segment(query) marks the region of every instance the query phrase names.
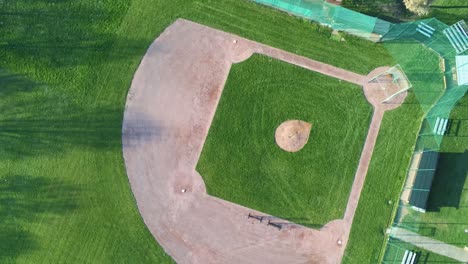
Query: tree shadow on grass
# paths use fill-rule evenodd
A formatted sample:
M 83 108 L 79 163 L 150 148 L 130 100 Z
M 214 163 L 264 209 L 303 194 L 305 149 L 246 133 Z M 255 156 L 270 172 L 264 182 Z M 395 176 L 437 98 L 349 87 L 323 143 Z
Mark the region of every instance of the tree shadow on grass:
M 4 97 L 15 93 L 24 92 L 28 92 L 33 90 L 36 88 L 41 86 L 41 84 L 37 83 L 26 78 L 20 74 L 12 74 L 5 70 L 0 68 L 0 96 Z
M 50 109 L 41 110 L 40 105 L 37 110 L 37 114 L 31 114 L 23 117 L 20 113 L 10 116 L 0 117 L 0 158 L 5 159 L 23 159 L 31 156 L 48 155 L 54 155 L 77 147 L 81 147 L 102 150 L 110 150 L 121 149 L 122 145 L 122 120 L 123 114 L 121 109 L 115 108 L 101 108 L 88 110 L 78 109 L 68 109 L 59 113 L 55 112 Z M 141 119 L 135 121 L 137 125 L 132 125 L 133 129 L 127 137 L 137 137 L 144 140 L 149 140 L 155 137 L 159 137 L 162 130 L 160 126 L 154 124 L 151 120 L 147 119 L 142 115 Z
M 13 262 L 19 255 L 28 253 L 41 247 L 34 234 L 27 230 L 28 225 L 37 221 L 43 216 L 58 215 L 64 215 L 69 213 L 78 208 L 77 199 L 80 193 L 80 187 L 59 181 L 54 181 L 44 177 L 37 177 L 18 175 L 0 177 L 0 263 Z
M 52 89 L 46 85 L 38 84 L 20 75 L 8 74 L 4 71 L 0 71 L 6 74 L 0 76 L 0 94 L 4 95 L 0 99 L 0 159 L 23 159 L 31 156 L 48 155 L 54 155 L 76 147 L 83 147 L 102 150 L 109 150 L 122 149 L 122 132 L 123 108 L 116 107 L 90 107 L 85 109 L 72 103 L 57 92 L 48 92 Z M 136 137 L 146 140 L 161 136 L 162 127 L 149 119 L 142 113 L 137 120 L 131 120 L 136 124 L 129 124 L 132 129 L 126 138 Z
M 49 67 L 60 67 L 86 64 L 94 65 L 113 60 L 124 60 L 130 56 L 138 55 L 145 51 L 148 42 L 132 39 L 122 39 L 107 28 L 123 17 L 125 8 L 113 10 L 113 5 L 105 7 L 102 1 L 90 2 L 90 4 L 78 4 L 73 1 L 41 1 L 19 0 L 0 3 L 0 37 L 0 52 L 16 60 L 21 60 L 33 64 L 47 65 Z M 118 53 L 110 54 L 110 47 L 120 41 L 126 45 L 118 49 Z
M 468 150 L 463 153 L 440 153 L 437 170 L 433 182 L 431 191 L 429 196 L 428 207 L 427 211 L 432 212 L 439 212 L 441 207 L 449 207 L 458 208 L 468 206 L 468 205 L 461 204 L 461 199 L 464 188 L 468 172 Z

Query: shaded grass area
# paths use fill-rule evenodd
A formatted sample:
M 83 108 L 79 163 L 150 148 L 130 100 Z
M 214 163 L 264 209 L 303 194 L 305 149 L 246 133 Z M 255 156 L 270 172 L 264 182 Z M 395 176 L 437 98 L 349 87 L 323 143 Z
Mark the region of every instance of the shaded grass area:
M 371 108 L 364 96 L 360 87 L 261 55 L 255 55 L 246 61 L 235 65 L 231 70 L 198 164 L 197 169 L 203 177 L 209 194 L 282 218 L 301 224 L 314 227 L 321 226 L 334 219 L 342 219 L 371 117 Z M 275 130 L 282 122 L 293 119 L 302 120 L 313 124 L 309 142 L 299 152 L 291 153 L 280 149 L 275 142 Z
M 377 66 L 394 64 L 393 60 L 383 46 L 349 35 L 344 36 L 346 42 L 338 42 L 332 39 L 330 29 L 290 15 L 263 5 L 257 4 L 252 1 L 223 1 L 210 0 L 206 1 L 194 1 L 193 9 L 186 13 L 182 17 L 216 28 L 231 32 L 256 41 L 282 49 L 342 68 L 366 75 Z
M 128 10 L 130 2 L 122 1 L 35 1 L 24 0 L 0 2 L 0 34 L 2 38 L 0 42 L 0 133 L 0 263 L 172 263 L 170 259 L 158 245 L 143 223 L 135 205 L 125 173 L 121 151 L 121 127 L 124 99 L 135 67 L 151 39 L 129 38 L 117 35 L 120 24 Z M 113 45 L 121 40 L 129 46 L 113 50 Z M 126 72 L 126 78 L 120 79 L 122 71 Z
M 129 262 L 136 259 L 138 262 L 171 261 L 154 242 L 153 238 L 142 223 L 131 195 L 121 160 L 121 109 L 106 107 L 84 109 L 64 99 L 59 94 L 49 91 L 50 86 L 36 83 L 19 75 L 9 75 L 0 81 L 6 95 L 0 101 L 0 190 L 0 263 L 28 263 L 55 262 L 80 263 L 94 261 L 102 263 Z
M 429 198 L 427 212 L 421 213 L 410 210 L 408 215 L 403 219 L 401 225 L 419 234 L 433 238 L 442 242 L 447 243 L 461 247 L 468 245 L 468 236 L 465 230 L 468 229 L 468 183 L 467 179 L 468 169 L 468 152 L 462 153 L 441 153 L 436 173 L 433 182 Z
M 78 208 L 75 199 L 79 196 L 81 191 L 79 186 L 68 184 L 58 181 L 52 181 L 45 177 L 33 177 L 21 175 L 13 175 L 0 178 L 0 199 L 1 203 L 0 212 L 0 261 L 4 262 L 15 258 L 39 247 L 36 241 L 32 238 L 32 234 L 23 226 L 29 222 L 36 220 L 41 214 L 48 214 L 53 216 L 60 215 L 66 215 Z M 62 194 L 67 193 L 67 195 Z
M 441 148 L 441 152 L 453 152 L 458 153 L 465 152 L 468 147 L 468 97 L 466 94 L 457 104 L 453 109 L 450 115 L 451 124 L 447 132 L 442 141 Z
M 443 22 L 449 25 L 453 24 L 463 19 L 468 20 L 468 2 L 464 0 L 433 0 L 430 7 L 431 11 L 430 15 L 437 18 Z
M 121 123 L 126 94 L 137 66 L 150 43 L 177 18 L 182 17 L 360 73 L 367 73 L 377 66 L 393 64 L 393 60 L 382 46 L 353 37 L 345 36 L 346 42 L 338 42 L 330 39 L 330 30 L 247 1 L 232 0 L 214 1 L 193 1 L 181 0 L 167 1 L 133 0 L 101 1 L 79 0 L 42 1 L 20 0 L 0 2 L 0 21 L 0 69 L 0 179 L 7 180 L 0 185 L 10 190 L 5 199 L 12 200 L 17 199 L 30 205 L 21 210 L 26 216 L 5 215 L 5 229 L 1 234 L 2 250 L 0 263 L 171 263 L 170 259 L 157 244 L 139 216 L 127 179 L 121 153 Z M 48 205 L 32 214 L 28 212 L 35 204 L 35 198 Z M 0 204 L 1 210 L 14 206 Z M 24 191 L 22 184 L 33 186 Z M 47 196 L 46 191 L 51 191 L 52 197 Z M 63 210 L 53 209 L 62 206 Z
M 422 263 L 426 264 L 431 263 L 460 263 L 453 259 L 430 252 L 420 248 L 418 248 L 410 244 L 397 239 L 390 238 L 389 243 L 388 241 L 389 246 L 387 251 L 383 259 L 383 263 L 387 264 L 394 263 L 401 263 L 404 257 L 405 251 L 408 250 L 418 254 L 414 263 Z
M 423 110 L 427 110 L 430 103 L 437 99 L 443 86 L 442 72 L 438 68 L 438 56 L 417 43 L 385 43 L 396 60 L 402 67 L 413 85 L 403 105 L 399 108 L 385 113 L 369 169 L 354 220 L 347 249 L 343 261 L 345 263 L 377 263 L 384 243 L 386 229 L 392 222 L 392 212 L 398 204 L 400 192 L 403 185 L 422 119 L 424 115 Z M 416 92 L 421 93 L 417 97 Z

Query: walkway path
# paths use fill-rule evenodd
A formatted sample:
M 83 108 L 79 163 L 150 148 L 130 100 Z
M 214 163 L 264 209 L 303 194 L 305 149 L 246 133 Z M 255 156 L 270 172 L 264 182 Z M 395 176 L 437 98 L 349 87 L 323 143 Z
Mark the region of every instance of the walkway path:
M 418 234 L 399 227 L 393 227 L 391 230 L 391 236 L 398 239 L 403 241 L 414 245 L 418 247 L 435 253 L 441 255 L 457 260 L 463 263 L 468 263 L 468 251 L 458 247 L 427 237 Z

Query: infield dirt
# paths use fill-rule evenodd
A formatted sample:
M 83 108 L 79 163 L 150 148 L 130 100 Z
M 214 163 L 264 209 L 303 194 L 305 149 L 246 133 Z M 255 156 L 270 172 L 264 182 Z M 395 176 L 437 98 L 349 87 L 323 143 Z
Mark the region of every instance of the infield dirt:
M 284 223 L 281 230 L 247 217 L 249 213 L 259 215 L 265 214 L 207 195 L 203 180 L 195 169 L 231 66 L 248 58 L 254 53 L 259 53 L 365 87 L 367 77 L 289 53 L 184 20 L 179 19 L 159 36 L 148 50 L 135 74 L 128 96 L 123 124 L 123 151 L 128 176 L 142 217 L 151 232 L 164 249 L 179 263 L 340 263 L 345 249 L 354 215 L 372 154 L 384 111 L 396 107 L 375 103 L 372 121 L 355 178 L 344 218 L 332 221 L 319 230 L 311 229 L 268 216 L 270 220 Z M 372 91 L 365 96 L 372 96 Z

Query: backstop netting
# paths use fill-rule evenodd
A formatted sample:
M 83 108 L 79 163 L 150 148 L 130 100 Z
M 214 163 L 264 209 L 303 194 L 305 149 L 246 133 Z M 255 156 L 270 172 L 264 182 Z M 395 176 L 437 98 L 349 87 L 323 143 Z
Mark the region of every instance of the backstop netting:
M 397 64 L 384 72 L 377 75 L 373 77 L 369 80 L 369 83 L 375 83 L 379 85 L 380 89 L 384 92 L 385 96 L 382 101 L 382 103 L 391 103 L 393 98 L 394 99 L 400 94 L 410 89 L 413 86 L 404 72 L 400 65 Z

